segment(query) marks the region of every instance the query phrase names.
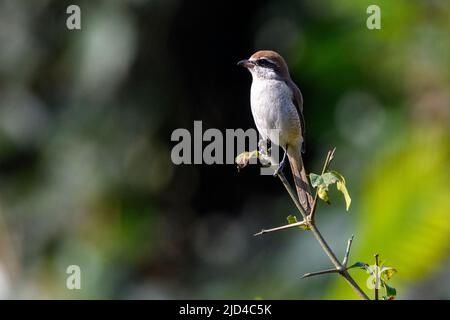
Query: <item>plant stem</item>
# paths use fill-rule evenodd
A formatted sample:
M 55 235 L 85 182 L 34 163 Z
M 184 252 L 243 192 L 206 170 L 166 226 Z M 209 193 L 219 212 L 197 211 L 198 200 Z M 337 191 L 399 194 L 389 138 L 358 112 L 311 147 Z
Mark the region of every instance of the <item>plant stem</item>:
M 348 241 L 346 250 L 344 258 L 342 264 L 345 268 L 347 268 L 348 260 L 352 244 L 354 237 L 354 235 L 352 235 L 350 239 Z
M 307 219 L 307 214 L 303 209 L 299 202 L 296 194 L 290 185 L 283 173 L 284 172 L 279 172 L 278 175 L 279 178 L 285 187 L 288 193 L 296 206 L 298 210 L 301 214 L 305 222 Z
M 267 233 L 278 231 L 290 228 L 305 226 L 307 226 L 307 223 L 304 221 L 300 221 L 302 222 L 298 222 L 281 226 L 279 227 L 268 229 L 263 229 L 259 232 L 254 234 L 254 236 L 259 236 L 264 234 Z
M 336 148 L 334 148 L 328 152 L 327 155 L 327 156 L 322 169 L 322 175 L 327 171 L 329 166 L 331 162 L 334 157 L 334 155 Z M 318 197 L 318 193 L 316 190 L 316 192 L 312 206 L 309 216 L 311 221 L 314 221 L 316 209 L 317 207 Z
M 316 239 L 319 243 L 323 250 L 336 268 L 337 269 L 342 269 L 342 265 L 336 257 L 334 253 L 325 240 L 315 224 L 314 223 L 310 223 L 310 228 L 314 235 Z
M 300 213 L 304 217 L 304 221 L 306 225 L 311 231 L 320 245 L 335 267 L 337 272 L 342 276 L 362 299 L 369 300 L 370 299 L 359 286 L 347 271 L 346 267 L 342 265 L 323 237 L 316 225 L 314 219 L 314 214 L 317 204 L 317 200 L 318 196 L 316 191 L 314 202 L 309 215 L 305 213 L 300 205 L 295 193 L 282 172 L 279 172 L 278 176 L 288 192 Z M 322 175 L 327 170 L 334 156 L 335 148 L 328 152 L 322 171 Z M 346 254 L 349 252 L 351 243 L 350 241 Z M 277 230 L 286 229 L 284 228 L 274 228 Z M 263 232 L 258 234 L 265 233 Z
M 338 271 L 334 268 L 330 269 L 329 269 L 316 272 L 312 272 L 304 274 L 301 278 L 305 278 L 318 275 L 333 273 L 338 273 Z
M 349 284 L 361 298 L 366 300 L 370 300 L 369 298 L 359 286 L 351 276 L 343 265 L 339 261 L 336 257 L 332 250 L 327 243 L 318 229 L 314 222 L 311 222 L 309 226 L 314 235 L 319 243 L 323 250 L 329 258 L 339 273 Z
M 379 273 L 379 254 L 375 254 L 376 267 L 375 272 L 375 300 L 379 300 L 379 281 L 380 283 L 379 276 L 380 276 Z

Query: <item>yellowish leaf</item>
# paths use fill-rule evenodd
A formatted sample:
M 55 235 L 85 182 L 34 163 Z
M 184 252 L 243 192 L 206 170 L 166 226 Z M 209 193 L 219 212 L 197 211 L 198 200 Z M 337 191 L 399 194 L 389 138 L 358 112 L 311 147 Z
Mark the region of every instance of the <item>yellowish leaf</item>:
M 337 189 L 341 192 L 343 193 L 345 199 L 346 205 L 346 209 L 348 212 L 351 202 L 351 198 L 345 185 L 345 182 L 343 181 L 337 181 Z

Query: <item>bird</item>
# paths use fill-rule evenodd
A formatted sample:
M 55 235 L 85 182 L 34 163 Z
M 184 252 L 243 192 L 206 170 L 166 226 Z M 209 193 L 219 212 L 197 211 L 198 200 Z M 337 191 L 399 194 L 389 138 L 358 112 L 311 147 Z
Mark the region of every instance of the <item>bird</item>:
M 313 201 L 307 176 L 303 163 L 302 154 L 305 150 L 304 138 L 305 130 L 305 123 L 303 113 L 303 98 L 301 92 L 290 76 L 288 66 L 283 57 L 277 52 L 270 50 L 259 50 L 249 58 L 240 61 L 236 64 L 245 68 L 252 74 L 252 81 L 250 93 L 250 104 L 254 122 L 261 137 L 273 145 L 281 147 L 284 152 L 282 160 L 276 170 L 274 176 L 278 175 L 283 170 L 287 155 L 293 176 L 300 204 L 307 214 L 311 211 Z

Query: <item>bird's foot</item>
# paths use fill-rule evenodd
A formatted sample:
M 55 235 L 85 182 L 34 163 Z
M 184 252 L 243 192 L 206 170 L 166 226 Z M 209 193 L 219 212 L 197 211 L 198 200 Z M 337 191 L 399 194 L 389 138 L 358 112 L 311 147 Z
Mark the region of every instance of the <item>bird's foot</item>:
M 283 159 L 278 166 L 273 175 L 275 177 L 277 177 L 281 172 L 282 174 L 285 164 L 285 159 Z
M 260 141 L 259 139 L 258 146 L 259 152 L 264 155 L 269 155 L 270 149 L 270 140 L 268 139 L 261 139 Z

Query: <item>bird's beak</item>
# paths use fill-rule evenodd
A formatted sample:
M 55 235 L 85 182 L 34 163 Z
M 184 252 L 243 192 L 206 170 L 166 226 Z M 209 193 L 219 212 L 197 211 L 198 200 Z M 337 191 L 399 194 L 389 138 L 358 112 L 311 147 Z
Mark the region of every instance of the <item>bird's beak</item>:
M 254 64 L 252 61 L 245 59 L 240 61 L 236 64 L 239 66 L 241 66 L 247 68 L 251 68 L 255 65 Z

